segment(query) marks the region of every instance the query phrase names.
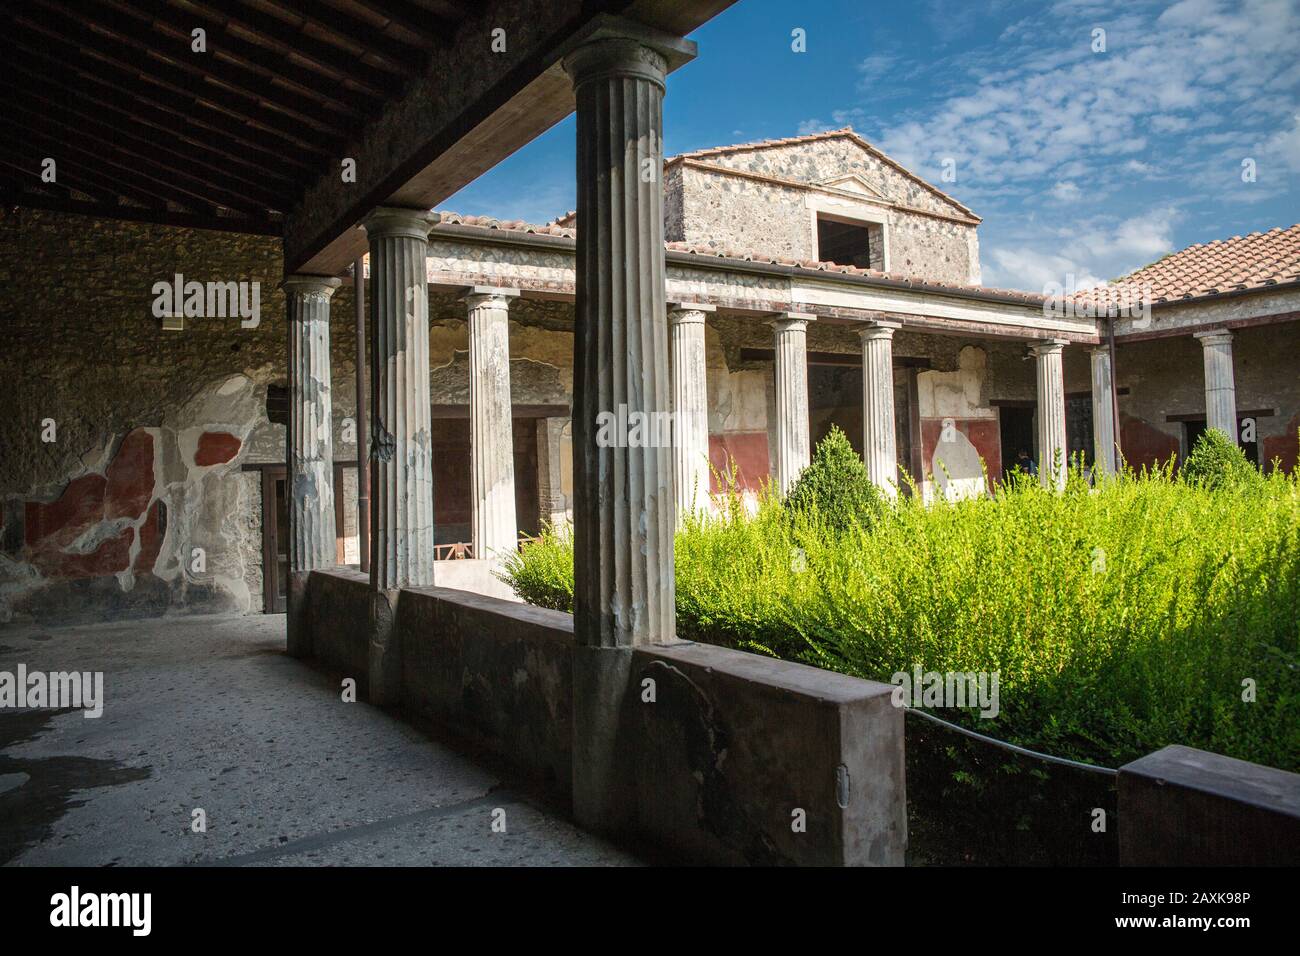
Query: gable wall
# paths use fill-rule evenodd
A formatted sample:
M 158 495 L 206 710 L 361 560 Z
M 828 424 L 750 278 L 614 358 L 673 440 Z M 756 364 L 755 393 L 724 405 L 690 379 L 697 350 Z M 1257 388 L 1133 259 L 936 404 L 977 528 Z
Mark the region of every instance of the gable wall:
M 843 205 L 834 211 L 847 217 L 885 222 L 888 234 L 888 271 L 959 284 L 978 283 L 980 274 L 975 226 L 879 206 L 866 197 L 857 202 L 770 183 L 677 164 L 670 169 L 666 185 L 666 237 L 706 247 L 797 260 L 817 259 L 813 210 Z M 808 183 L 854 173 L 863 178 L 888 201 L 947 215 L 964 215 L 953 206 L 849 141 L 820 141 L 801 145 L 705 158 L 709 164 Z

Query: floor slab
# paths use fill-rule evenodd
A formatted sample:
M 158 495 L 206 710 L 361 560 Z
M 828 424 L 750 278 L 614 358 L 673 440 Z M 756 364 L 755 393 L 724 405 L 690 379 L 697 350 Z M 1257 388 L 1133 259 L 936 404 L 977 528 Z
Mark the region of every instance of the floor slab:
M 182 617 L 50 629 L 31 626 L 0 627 L 0 671 L 103 671 L 104 711 L 97 719 L 76 710 L 0 709 L 0 863 L 7 865 L 635 865 L 635 858 L 578 829 L 552 808 L 523 795 L 492 769 L 365 703 L 345 703 L 337 681 L 284 654 L 284 616 Z M 196 809 L 206 817 L 206 832 L 193 832 Z

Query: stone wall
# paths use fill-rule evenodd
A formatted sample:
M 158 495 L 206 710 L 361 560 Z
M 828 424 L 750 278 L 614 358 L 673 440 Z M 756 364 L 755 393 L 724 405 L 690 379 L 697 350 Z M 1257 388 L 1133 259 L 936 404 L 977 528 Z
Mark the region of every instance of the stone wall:
M 283 379 L 285 337 L 279 242 L 268 238 L 110 221 L 21 209 L 0 219 L 0 316 L 6 340 L 0 398 L 8 412 L 0 421 L 0 498 L 3 502 L 3 552 L 0 556 L 0 621 L 16 612 L 67 619 L 165 612 L 170 607 L 235 611 L 260 610 L 260 487 L 240 469 L 249 460 L 283 460 L 283 429 L 266 421 L 266 386 Z M 185 331 L 165 332 L 153 314 L 153 284 L 181 273 L 187 280 L 257 282 L 260 290 L 260 323 L 244 329 L 238 318 L 187 319 Z
M 1128 462 L 1136 468 L 1166 460 L 1172 455 L 1183 456 L 1188 452 L 1184 423 L 1171 417 L 1204 415 L 1205 407 L 1203 351 L 1200 342 L 1190 334 L 1118 343 L 1116 386 L 1129 392 L 1119 396 L 1123 451 Z M 1267 466 L 1277 457 L 1288 471 L 1295 469 L 1297 460 L 1297 431 L 1300 427 L 1300 378 L 1295 359 L 1300 353 L 1300 321 L 1236 329 L 1232 337 L 1237 412 L 1265 410 L 1273 413 L 1255 417 L 1261 463 Z M 1065 350 L 1067 392 L 1090 390 L 1087 349 Z
M 797 260 L 817 260 L 816 212 L 864 222 L 883 224 L 889 260 L 876 248 L 872 266 L 896 273 L 961 284 L 979 284 L 981 275 L 976 234 L 977 221 L 965 210 L 848 138 L 838 138 L 703 157 L 710 170 L 692 162 L 671 165 L 665 182 L 666 238 L 708 247 Z M 819 187 L 811 189 L 775 181 L 788 180 Z M 751 174 L 733 176 L 715 167 Z

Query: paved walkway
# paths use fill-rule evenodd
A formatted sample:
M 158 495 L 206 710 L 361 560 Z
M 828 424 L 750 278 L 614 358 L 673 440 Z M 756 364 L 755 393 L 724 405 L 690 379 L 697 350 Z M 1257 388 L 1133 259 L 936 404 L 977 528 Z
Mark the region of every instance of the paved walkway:
M 246 865 L 629 865 L 638 862 L 513 791 L 493 772 L 367 704 L 342 702 L 336 681 L 285 655 L 283 616 L 183 617 L 58 629 L 0 627 L 0 671 L 104 671 L 104 715 L 88 720 L 78 711 L 0 709 L 0 863 L 8 865 L 170 865 L 208 863 Z M 206 832 L 191 831 L 196 808 L 206 812 Z M 506 833 L 491 829 L 496 809 L 504 809 Z

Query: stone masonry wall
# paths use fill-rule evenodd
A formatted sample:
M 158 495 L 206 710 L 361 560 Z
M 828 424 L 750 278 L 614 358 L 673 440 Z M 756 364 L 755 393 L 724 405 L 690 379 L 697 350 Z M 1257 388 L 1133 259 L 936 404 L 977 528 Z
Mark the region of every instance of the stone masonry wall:
M 706 157 L 708 164 L 810 184 L 823 183 L 847 176 L 858 176 L 879 199 L 862 192 L 861 204 L 865 217 L 884 216 L 889 252 L 888 271 L 959 284 L 979 284 L 981 274 L 975 225 L 967 213 L 849 140 L 830 140 Z M 797 260 L 818 259 L 814 222 L 817 209 L 853 217 L 851 208 L 837 209 L 846 197 L 844 190 L 861 190 L 855 182 L 835 187 L 838 201 L 827 200 L 827 194 L 680 164 L 671 167 L 666 182 L 666 237 L 702 246 Z M 912 214 L 898 205 L 936 215 Z

